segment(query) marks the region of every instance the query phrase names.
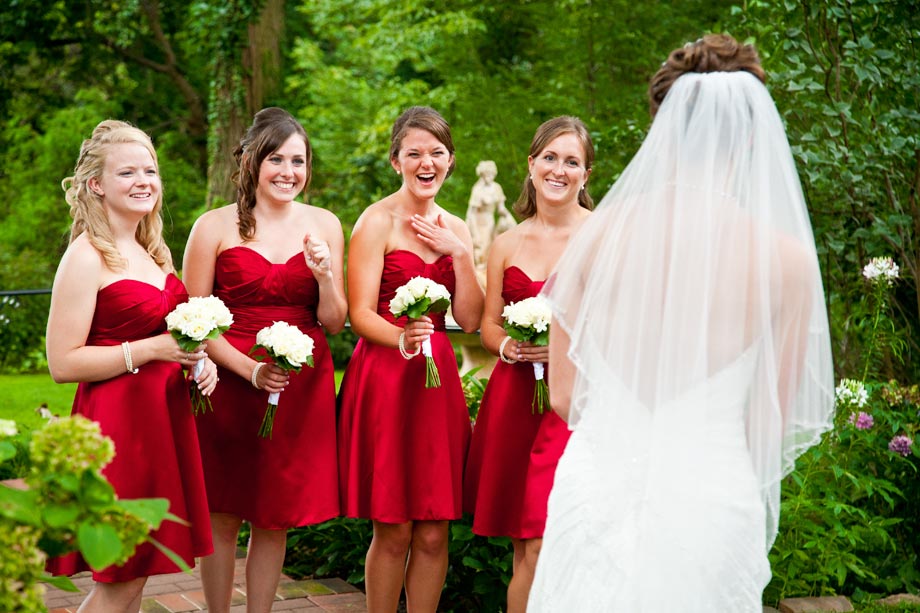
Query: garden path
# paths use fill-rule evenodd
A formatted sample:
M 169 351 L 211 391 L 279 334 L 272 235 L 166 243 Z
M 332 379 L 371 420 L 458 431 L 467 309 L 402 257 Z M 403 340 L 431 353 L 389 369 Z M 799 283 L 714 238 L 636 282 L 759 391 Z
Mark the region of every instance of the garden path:
M 353 586 L 340 579 L 325 579 L 296 581 L 283 574 L 272 610 L 293 613 L 363 613 L 367 611 L 364 594 Z M 141 607 L 141 613 L 170 613 L 207 611 L 201 586 L 200 573 L 197 567 L 191 574 L 179 573 L 151 577 L 147 582 Z M 78 606 L 94 583 L 89 572 L 73 576 L 73 583 L 80 589 L 79 593 L 63 591 L 49 586 L 44 599 L 50 613 L 76 613 Z M 233 605 L 230 613 L 245 613 L 245 558 L 238 557 L 235 568 Z

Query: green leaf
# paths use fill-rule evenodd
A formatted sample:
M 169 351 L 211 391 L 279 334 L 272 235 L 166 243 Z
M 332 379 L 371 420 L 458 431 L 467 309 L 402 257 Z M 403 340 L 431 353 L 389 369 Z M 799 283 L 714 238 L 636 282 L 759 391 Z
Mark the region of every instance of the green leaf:
M 533 345 L 538 346 L 548 346 L 549 340 L 549 329 L 544 331 L 537 334 L 532 340 Z
M 450 305 L 450 299 L 441 299 L 434 302 L 429 306 L 428 313 L 438 313 L 446 311 Z
M 0 463 L 4 462 L 15 457 L 17 454 L 17 450 L 16 446 L 11 443 L 7 441 L 0 441 Z
M 405 314 L 411 319 L 417 319 L 427 314 L 431 302 L 429 298 L 425 297 L 408 307 Z
M 52 505 L 45 507 L 42 511 L 42 516 L 46 524 L 53 528 L 64 528 L 70 526 L 76 521 L 80 514 L 80 508 L 74 504 L 69 505 Z
M 155 539 L 151 538 L 150 542 L 155 547 L 175 564 L 184 572 L 188 574 L 192 574 L 192 570 L 186 562 L 176 553 Z
M 114 527 L 104 524 L 85 522 L 79 525 L 77 532 L 77 541 L 79 549 L 87 563 L 95 570 L 101 570 L 111 565 L 120 559 L 122 555 L 123 545 L 122 541 Z
M 113 487 L 104 477 L 92 470 L 85 470 L 82 476 L 82 490 L 79 495 L 82 502 L 89 508 L 95 510 L 105 509 L 111 506 L 115 500 L 115 495 Z
M 63 474 L 56 476 L 55 482 L 63 491 L 74 494 L 80 490 L 80 478 L 74 474 Z
M 171 330 L 170 333 L 173 338 L 177 341 L 177 343 L 182 350 L 187 352 L 191 352 L 199 346 L 202 342 L 185 337 L 182 333 L 177 330 Z
M 148 498 L 144 499 L 116 500 L 115 505 L 128 513 L 137 517 L 153 527 L 154 530 L 158 528 L 164 519 L 169 515 L 168 511 L 169 503 L 168 499 L 162 498 Z
M 180 517 L 171 513 L 166 513 L 164 518 L 165 520 L 174 522 L 187 527 L 191 526 L 191 523 Z
M 0 515 L 22 524 L 34 526 L 41 526 L 41 517 L 37 511 L 38 505 L 38 493 L 34 490 L 21 490 L 0 485 Z
M 69 577 L 63 576 L 53 576 L 46 572 L 42 576 L 40 580 L 60 590 L 70 592 L 80 592 L 79 588 L 75 586 Z

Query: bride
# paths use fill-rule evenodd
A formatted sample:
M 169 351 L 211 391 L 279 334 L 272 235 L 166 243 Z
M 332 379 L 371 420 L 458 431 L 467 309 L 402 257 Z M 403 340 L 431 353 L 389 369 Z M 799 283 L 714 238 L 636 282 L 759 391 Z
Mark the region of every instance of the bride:
M 554 307 L 549 374 L 553 405 L 573 431 L 550 494 L 546 533 L 529 602 L 528 612 L 760 612 L 762 592 L 771 577 L 767 554 L 777 532 L 780 480 L 793 466 L 794 460 L 832 425 L 833 381 L 828 325 L 813 235 L 781 119 L 767 91 L 756 51 L 726 35 L 709 35 L 674 52 L 651 81 L 650 92 L 654 122 L 642 147 L 584 228 L 573 239 L 544 291 Z

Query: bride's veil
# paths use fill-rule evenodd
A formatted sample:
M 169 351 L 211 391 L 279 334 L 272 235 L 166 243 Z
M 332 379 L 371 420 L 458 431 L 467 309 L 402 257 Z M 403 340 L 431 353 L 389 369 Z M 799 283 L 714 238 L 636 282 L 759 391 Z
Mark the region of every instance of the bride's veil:
M 816 441 L 832 424 L 833 378 L 828 324 L 812 229 L 781 119 L 764 85 L 750 73 L 742 72 L 684 73 L 671 87 L 640 150 L 566 250 L 544 291 L 553 306 L 555 321 L 571 337 L 569 356 L 577 370 L 570 416 L 573 430 L 592 411 L 618 411 L 619 402 L 636 402 L 651 413 L 713 383 L 720 373 L 736 372 L 746 387 L 744 413 L 747 444 L 766 508 L 768 548 L 775 538 L 779 508 L 779 482 L 792 468 L 796 457 Z M 749 358 L 751 367 L 726 370 Z

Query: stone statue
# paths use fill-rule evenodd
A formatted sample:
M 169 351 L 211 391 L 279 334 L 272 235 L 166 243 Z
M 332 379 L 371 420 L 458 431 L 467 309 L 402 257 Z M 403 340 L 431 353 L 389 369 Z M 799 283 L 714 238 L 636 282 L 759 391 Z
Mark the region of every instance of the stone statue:
M 505 206 L 506 198 L 501 187 L 495 180 L 498 171 L 494 161 L 487 160 L 478 162 L 476 173 L 480 177 L 472 187 L 466 219 L 472 237 L 474 262 L 477 278 L 482 286 L 486 287 L 488 253 L 491 243 L 497 235 L 515 226 L 516 222 L 511 213 Z M 470 335 L 458 335 L 458 338 L 452 338 L 453 343 L 460 346 L 462 358 L 461 372 L 465 373 L 475 368 L 479 368 L 476 377 L 489 377 L 497 359 L 483 348 L 478 337 Z
M 494 237 L 516 225 L 516 221 L 505 206 L 506 199 L 501 186 L 494 181 L 497 174 L 496 164 L 492 160 L 479 161 L 475 171 L 479 178 L 472 188 L 466 216 L 466 222 L 470 230 L 474 249 L 474 262 L 480 283 L 485 286 L 488 251 Z

